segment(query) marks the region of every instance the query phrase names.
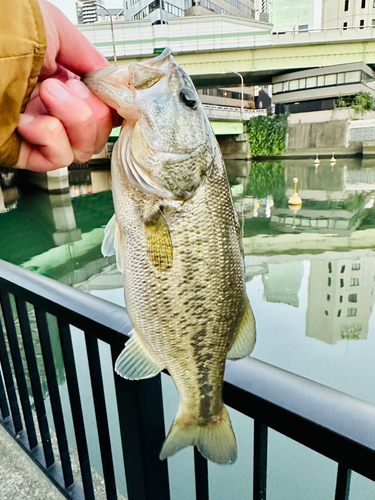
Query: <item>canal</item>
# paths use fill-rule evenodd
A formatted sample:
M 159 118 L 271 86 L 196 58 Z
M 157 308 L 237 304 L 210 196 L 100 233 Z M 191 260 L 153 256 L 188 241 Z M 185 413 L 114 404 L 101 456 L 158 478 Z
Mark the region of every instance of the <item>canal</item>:
M 375 161 L 347 157 L 333 164 L 323 158 L 318 166 L 311 160 L 285 160 L 266 162 L 227 161 L 227 170 L 241 226 L 245 254 L 246 286 L 257 324 L 257 343 L 251 356 L 375 404 L 375 318 L 373 312 L 375 281 Z M 113 214 L 109 169 L 82 170 L 69 172 L 70 192 L 63 194 L 47 194 L 23 185 L 13 172 L 0 173 L 0 258 L 37 272 L 104 299 L 123 305 L 122 280 L 113 258 L 103 258 L 100 251 L 105 225 Z M 268 500 L 321 500 L 333 498 L 337 464 L 270 430 L 269 443 Z M 213 500 L 252 498 L 252 422 L 232 409 L 231 416 L 238 442 L 239 458 L 233 466 L 209 465 L 210 490 Z M 176 500 L 191 500 L 194 490 L 192 449 L 185 449 L 169 460 L 172 498 Z M 89 373 L 83 355 L 83 334 L 76 330 L 75 351 L 86 417 L 92 420 L 89 442 L 92 465 L 101 473 L 91 394 L 85 388 L 89 386 Z M 178 406 L 178 398 L 171 379 L 163 375 L 166 429 L 170 426 Z M 375 484 L 353 473 L 350 500 L 365 500 L 375 497 Z M 293 180 L 298 177 L 298 191 L 303 203 L 299 210 L 291 211 L 287 202 L 293 191 Z M 122 495 L 127 495 L 119 454 L 116 471 Z M 64 369 L 59 374 L 61 396 L 69 409 Z M 107 394 L 113 393 L 112 373 L 104 373 Z M 109 414 L 113 436 L 117 431 L 116 411 Z M 110 356 L 103 345 L 101 353 L 110 368 Z M 53 347 L 56 360 L 62 355 L 57 341 Z M 50 403 L 45 385 L 46 405 Z

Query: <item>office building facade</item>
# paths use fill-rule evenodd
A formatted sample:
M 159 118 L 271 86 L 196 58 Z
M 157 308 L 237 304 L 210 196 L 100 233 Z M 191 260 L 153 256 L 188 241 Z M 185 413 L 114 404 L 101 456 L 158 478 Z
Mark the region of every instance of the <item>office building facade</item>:
M 322 28 L 326 29 L 333 28 L 340 28 L 344 29 L 355 28 L 363 28 L 367 26 L 375 26 L 375 0 L 323 0 L 322 13 Z

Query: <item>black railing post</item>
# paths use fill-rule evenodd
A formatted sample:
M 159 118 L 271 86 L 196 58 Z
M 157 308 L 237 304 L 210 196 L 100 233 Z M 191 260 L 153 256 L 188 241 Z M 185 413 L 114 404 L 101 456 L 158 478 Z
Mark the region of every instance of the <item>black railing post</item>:
M 268 427 L 256 418 L 254 421 L 254 453 L 253 476 L 253 500 L 266 500 L 267 470 L 267 455 L 268 433 Z
M 338 466 L 335 496 L 335 500 L 349 500 L 349 496 L 351 476 L 351 470 L 347 467 L 341 463 L 339 463 Z
M 198 448 L 194 447 L 194 466 L 195 470 L 196 500 L 209 500 L 209 494 L 208 471 L 208 466 L 207 459 L 204 458 L 197 449 Z
M 60 396 L 57 379 L 54 359 L 49 330 L 47 321 L 46 312 L 39 308 L 35 307 L 36 318 L 39 335 L 49 394 L 51 404 L 59 450 L 64 478 L 65 487 L 68 488 L 74 483 L 67 438 L 65 425 Z
M 90 333 L 85 332 L 86 347 L 87 351 L 90 375 L 95 412 L 101 456 L 106 492 L 108 500 L 117 500 L 116 484 L 115 480 L 113 460 L 110 437 L 108 420 L 106 404 L 103 383 L 100 358 L 97 338 Z
M 0 363 L 5 383 L 8 399 L 12 417 L 12 421 L 14 428 L 16 434 L 23 430 L 23 425 L 18 404 L 17 399 L 16 391 L 14 383 L 5 340 L 3 326 L 2 328 L 1 317 L 0 319 Z
M 168 470 L 167 461 L 159 461 L 159 455 L 165 436 L 164 419 L 160 375 L 148 380 L 138 381 L 128 381 L 115 374 L 115 384 L 125 469 L 129 500 L 169 500 L 170 496 Z M 113 365 L 124 346 L 126 337 L 118 334 L 118 342 L 111 345 Z
M 11 355 L 12 358 L 14 371 L 17 383 L 19 396 L 23 413 L 30 449 L 34 449 L 38 444 L 36 433 L 30 402 L 24 370 L 14 320 L 9 294 L 1 290 L 0 294 L 4 318 Z
M 95 500 L 95 496 L 92 479 L 85 427 L 79 388 L 73 349 L 70 329 L 68 324 L 62 320 L 58 318 L 58 326 L 67 382 L 70 404 L 73 410 L 72 415 L 74 428 L 81 471 L 82 482 L 85 495 L 85 500 Z
M 54 464 L 55 460 L 52 447 L 51 439 L 44 401 L 40 378 L 40 374 L 38 369 L 36 355 L 31 331 L 29 318 L 25 301 L 17 297 L 15 297 L 18 316 L 23 343 L 30 380 L 39 427 L 40 434 L 43 447 L 45 463 L 47 468 Z

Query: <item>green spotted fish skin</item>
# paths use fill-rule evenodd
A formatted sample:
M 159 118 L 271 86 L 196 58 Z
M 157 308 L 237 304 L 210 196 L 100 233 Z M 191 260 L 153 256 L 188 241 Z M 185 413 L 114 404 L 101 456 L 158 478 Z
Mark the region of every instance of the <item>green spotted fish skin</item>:
M 107 255 L 116 253 L 118 266 L 123 273 L 126 307 L 133 326 L 132 336 L 116 363 L 115 369 L 119 375 L 134 380 L 151 377 L 166 367 L 176 384 L 180 397 L 180 407 L 161 451 L 161 459 L 167 458 L 186 446 L 195 445 L 206 458 L 219 463 L 233 463 L 237 456 L 236 440 L 222 397 L 223 378 L 226 358 L 239 359 L 251 353 L 255 342 L 255 321 L 245 292 L 243 258 L 239 226 L 221 153 L 190 78 L 174 61 L 167 48 L 161 56 L 139 64 L 131 64 L 125 68 L 99 70 L 88 75 L 85 80 L 90 89 L 127 118 L 113 152 L 111 169 L 115 215 L 107 227 L 102 252 Z

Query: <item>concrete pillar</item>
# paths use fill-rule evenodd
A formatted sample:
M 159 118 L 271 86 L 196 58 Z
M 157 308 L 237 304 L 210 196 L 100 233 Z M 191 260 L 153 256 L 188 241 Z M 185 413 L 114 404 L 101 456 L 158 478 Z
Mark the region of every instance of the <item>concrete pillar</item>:
M 46 191 L 51 192 L 67 192 L 69 189 L 68 170 L 67 166 L 50 172 L 42 172 L 22 171 L 22 177 L 29 182 Z

